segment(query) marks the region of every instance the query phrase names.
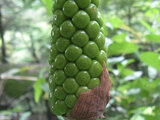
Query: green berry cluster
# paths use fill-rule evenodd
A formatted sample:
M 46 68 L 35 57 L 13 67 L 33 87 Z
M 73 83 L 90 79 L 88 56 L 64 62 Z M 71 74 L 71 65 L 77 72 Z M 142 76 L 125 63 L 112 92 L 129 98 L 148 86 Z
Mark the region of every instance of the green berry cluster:
M 51 43 L 49 65 L 50 63 L 50 78 L 49 76 L 50 98 L 51 108 L 54 114 L 59 115 L 65 115 L 69 113 L 74 106 L 81 92 L 85 92 L 96 87 L 100 85 L 100 78 L 103 68 L 102 66 L 104 61 L 108 60 L 107 59 L 105 44 L 105 37 L 103 33 L 103 22 L 99 12 L 98 13 L 99 0 L 55 0 L 53 10 L 54 15 L 53 20 L 52 31 L 51 35 L 52 37 Z

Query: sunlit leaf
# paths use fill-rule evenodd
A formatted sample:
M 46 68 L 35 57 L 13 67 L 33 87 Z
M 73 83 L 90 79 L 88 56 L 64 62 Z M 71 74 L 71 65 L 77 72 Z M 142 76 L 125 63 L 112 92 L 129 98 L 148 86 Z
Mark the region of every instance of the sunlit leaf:
M 111 39 L 116 42 L 119 43 L 125 42 L 126 41 L 127 33 L 120 33 L 122 34 L 118 34 L 112 37 Z
M 150 31 L 154 33 L 156 31 L 151 27 L 152 26 L 145 21 L 143 20 L 139 22 Z
M 113 17 L 109 19 L 109 21 L 112 25 L 114 28 L 118 28 L 122 26 L 123 22 L 119 17 Z
M 149 34 L 145 36 L 146 40 L 149 42 L 155 42 L 160 43 L 160 34 Z
M 46 9 L 48 13 L 48 14 L 52 16 L 52 12 L 53 2 L 55 0 L 42 0 L 42 2 L 46 8 Z
M 156 53 L 152 52 L 144 52 L 140 54 L 140 57 L 141 61 L 142 61 L 148 65 L 153 67 L 160 71 L 160 55 Z
M 159 14 L 159 9 L 154 7 L 149 9 L 148 8 L 148 12 L 147 10 L 145 14 L 147 17 L 153 17 L 151 18 L 155 17 L 156 14 Z M 153 2 L 152 1 L 152 3 L 153 3 Z M 152 6 L 152 5 L 151 4 L 151 6 Z
M 46 81 L 45 78 L 37 78 L 39 79 L 35 82 L 34 87 L 34 100 L 38 103 L 42 94 L 42 90 L 41 85 L 45 84 Z
M 121 75 L 124 77 L 125 77 L 134 73 L 135 72 L 131 69 L 124 69 L 121 71 Z
M 126 42 L 122 42 L 124 43 L 114 43 L 109 46 L 108 51 L 109 55 L 113 55 L 128 54 L 133 53 L 137 51 L 139 47 L 136 45 L 132 43 Z

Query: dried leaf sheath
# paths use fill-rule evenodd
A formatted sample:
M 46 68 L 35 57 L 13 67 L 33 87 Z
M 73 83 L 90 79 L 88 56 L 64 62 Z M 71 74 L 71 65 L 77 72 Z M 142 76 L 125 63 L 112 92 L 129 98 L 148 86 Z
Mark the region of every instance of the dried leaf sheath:
M 77 120 L 80 119 L 80 120 L 84 119 L 90 120 L 94 120 L 98 118 L 104 118 L 103 113 L 105 109 L 105 106 L 108 104 L 109 100 L 109 93 L 111 86 L 111 80 L 110 80 L 108 71 L 104 62 L 103 67 L 103 72 L 101 76 L 101 84 L 100 86 L 86 92 L 80 94 L 80 96 L 72 110 L 70 114 L 70 118 L 77 119 Z

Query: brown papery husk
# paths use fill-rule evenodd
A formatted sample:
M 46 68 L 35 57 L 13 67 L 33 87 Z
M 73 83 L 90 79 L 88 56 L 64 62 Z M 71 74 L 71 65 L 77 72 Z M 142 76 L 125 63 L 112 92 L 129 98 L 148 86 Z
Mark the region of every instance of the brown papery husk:
M 110 98 L 109 93 L 111 86 L 111 81 L 109 75 L 109 73 L 106 67 L 106 65 L 104 62 L 103 67 L 103 71 L 101 77 L 101 82 L 100 86 L 97 87 L 93 89 L 86 91 L 88 92 L 81 93 L 75 105 L 70 113 L 68 117 L 71 120 L 95 120 L 99 118 L 104 118 L 104 116 L 103 114 L 105 110 L 105 108 L 108 103 Z

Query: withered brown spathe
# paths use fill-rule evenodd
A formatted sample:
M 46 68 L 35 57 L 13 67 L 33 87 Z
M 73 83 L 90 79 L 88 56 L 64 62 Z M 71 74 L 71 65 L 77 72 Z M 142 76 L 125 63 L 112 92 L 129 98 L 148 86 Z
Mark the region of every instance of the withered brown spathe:
M 86 92 L 80 94 L 80 96 L 72 110 L 69 117 L 72 119 L 81 120 L 95 120 L 99 118 L 104 118 L 103 113 L 105 110 L 105 106 L 108 104 L 109 100 L 109 93 L 111 86 L 111 81 L 109 75 L 109 73 L 106 67 L 105 62 L 103 65 L 103 72 L 101 76 L 101 82 L 100 86 Z

